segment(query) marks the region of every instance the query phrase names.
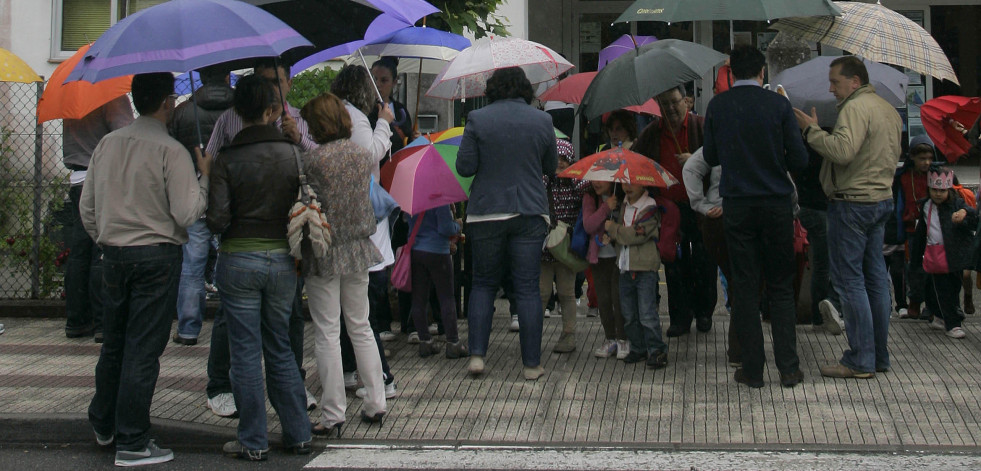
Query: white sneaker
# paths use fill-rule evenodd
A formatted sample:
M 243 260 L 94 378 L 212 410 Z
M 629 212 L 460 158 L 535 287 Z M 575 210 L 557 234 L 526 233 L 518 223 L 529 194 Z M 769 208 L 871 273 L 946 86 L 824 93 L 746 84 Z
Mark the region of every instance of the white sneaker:
M 960 327 L 955 327 L 950 330 L 946 331 L 945 335 L 951 338 L 956 339 L 962 339 L 966 337 L 966 332 Z
M 397 393 L 397 389 L 394 381 L 385 385 L 384 390 L 386 399 L 392 399 L 396 397 Z M 365 387 L 360 387 L 355 393 L 357 397 L 364 399 L 367 395 L 367 391 Z
M 393 332 L 389 331 L 384 331 L 379 333 L 379 337 L 381 341 L 387 342 L 395 340 L 397 336 Z
M 0 334 L 2 334 L 6 331 L 5 330 L 4 324 L 0 323 Z
M 317 400 L 315 396 L 313 396 L 309 390 L 305 388 L 307 407 L 307 411 L 311 411 L 317 408 Z
M 347 372 L 343 373 L 343 377 L 345 389 L 354 389 L 358 387 L 358 374 L 356 370 L 351 372 Z
M 419 344 L 420 340 L 419 336 L 417 332 L 412 332 L 408 335 L 407 339 L 407 343 L 410 344 Z
M 512 314 L 511 318 L 511 322 L 509 327 L 509 331 L 514 332 L 518 332 L 519 330 L 519 325 L 518 316 Z
M 906 317 L 908 314 L 908 309 L 906 308 L 900 308 L 897 312 L 899 318 L 906 318 Z
M 239 414 L 232 393 L 221 393 L 213 397 L 208 399 L 208 405 L 214 414 L 223 417 L 235 417 Z
M 552 311 L 546 308 L 544 311 L 544 313 L 543 317 L 546 318 L 550 318 L 552 315 Z
M 938 316 L 934 316 L 934 320 L 930 322 L 929 327 L 935 330 L 946 330 L 945 324 L 943 319 Z
M 588 317 L 598 317 L 599 313 L 599 312 L 598 308 L 594 307 L 590 307 L 592 308 L 588 308 L 586 315 Z
M 822 315 L 825 327 L 833 335 L 840 335 L 844 330 L 844 322 L 841 318 L 840 313 L 828 299 L 824 299 L 818 303 L 819 310 Z
M 428 328 L 430 335 L 438 335 L 439 331 L 438 326 L 438 324 L 434 323 L 428 326 Z
M 594 355 L 599 358 L 608 358 L 617 354 L 618 346 L 617 341 L 613 339 L 606 339 L 603 344 L 594 351 Z
M 627 340 L 617 340 L 617 351 L 616 356 L 618 360 L 622 360 L 626 358 L 630 352 L 629 341 Z

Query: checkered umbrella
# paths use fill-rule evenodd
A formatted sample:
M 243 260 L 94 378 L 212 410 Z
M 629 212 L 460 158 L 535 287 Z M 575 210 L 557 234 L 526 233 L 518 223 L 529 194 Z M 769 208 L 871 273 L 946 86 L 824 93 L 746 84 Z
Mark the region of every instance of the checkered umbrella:
M 803 17 L 785 18 L 774 24 L 772 28 L 810 41 L 814 41 L 844 50 L 873 61 L 902 66 L 927 75 L 959 84 L 956 76 L 947 57 L 935 39 L 922 27 L 900 14 L 882 5 L 843 1 L 834 3 L 842 10 L 842 16 Z

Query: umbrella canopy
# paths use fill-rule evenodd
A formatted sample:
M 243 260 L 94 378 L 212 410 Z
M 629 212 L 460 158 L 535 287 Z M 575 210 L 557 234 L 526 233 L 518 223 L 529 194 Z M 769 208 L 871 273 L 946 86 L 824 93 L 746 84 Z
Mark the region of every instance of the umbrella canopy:
M 0 48 L 0 82 L 10 82 L 29 83 L 42 81 L 41 77 L 36 74 L 24 61 L 6 49 Z
M 92 46 L 68 77 L 67 81 L 80 80 L 94 82 L 130 74 L 157 72 L 185 72 L 224 62 L 261 57 L 276 57 L 291 49 L 311 45 L 308 41 L 278 19 L 256 7 L 237 0 L 172 0 L 143 10 L 127 17 L 108 29 Z
M 447 143 L 447 139 L 442 142 L 423 145 L 401 150 L 399 154 L 404 153 L 396 164 L 389 192 L 404 211 L 414 215 L 426 210 L 452 203 L 467 200 L 473 178 L 460 176 L 456 170 L 456 161 L 459 144 Z
M 380 14 L 372 21 L 364 32 L 362 37 L 321 50 L 298 61 L 291 68 L 291 77 L 319 63 L 350 55 L 370 41 L 387 35 L 394 31 L 400 30 L 412 26 L 402 20 L 387 14 Z M 359 58 L 355 57 L 359 62 Z
M 618 146 L 586 157 L 573 164 L 557 176 L 563 178 L 573 178 L 583 180 L 634 184 L 643 186 L 665 188 L 678 183 L 678 180 L 657 163 L 641 154 L 630 151 Z
M 599 59 L 598 70 L 602 70 L 606 65 L 626 52 L 640 46 L 654 42 L 658 39 L 653 36 L 633 36 L 626 34 L 620 37 L 601 50 L 599 54 Z
M 395 169 L 400 162 L 412 154 L 410 149 L 431 144 L 436 144 L 454 146 L 458 148 L 462 140 L 463 127 L 455 127 L 446 130 L 421 136 L 406 145 L 404 148 L 393 154 L 388 163 L 381 167 L 380 172 L 380 183 L 385 189 L 390 191 L 394 175 Z
M 458 55 L 460 51 L 470 46 L 472 41 L 460 35 L 432 28 L 422 27 L 409 27 L 398 30 L 382 37 L 367 42 L 361 49 L 361 53 L 368 55 L 421 58 L 426 59 L 451 60 Z
M 725 56 L 707 47 L 690 42 L 672 39 L 657 41 L 627 52 L 599 72 L 587 89 L 582 100 L 580 111 L 589 119 L 596 118 L 605 112 L 642 104 L 654 96 L 686 82 L 697 79 L 725 60 Z
M 949 162 L 954 162 L 967 153 L 971 146 L 962 133 L 953 128 L 949 123 L 951 119 L 969 127 L 978 117 L 981 112 L 981 98 L 976 97 L 950 96 L 942 96 L 927 101 L 920 108 L 920 113 L 923 125 L 928 135 L 939 151 L 943 153 Z
M 718 20 L 744 20 L 769 21 L 777 18 L 828 15 L 841 15 L 840 10 L 829 0 L 703 0 L 699 1 L 683 0 L 637 0 L 614 22 L 644 21 L 678 22 L 685 21 Z
M 538 97 L 540 101 L 559 101 L 572 104 L 577 104 L 581 103 L 586 90 L 598 72 L 581 72 L 561 80 Z M 642 113 L 651 115 L 660 116 L 660 109 L 655 100 L 651 99 L 640 105 L 634 105 L 623 108 L 636 113 Z
M 831 62 L 838 57 L 820 56 L 804 63 L 784 70 L 771 80 L 772 83 L 781 85 L 785 88 L 794 107 L 809 112 L 812 107 L 817 108 L 819 121 L 822 126 L 832 126 L 837 118 L 836 100 L 829 90 L 828 73 Z M 869 80 L 878 95 L 897 108 L 906 107 L 906 92 L 909 80 L 908 76 L 892 67 L 865 59 L 863 61 L 869 73 Z
M 772 28 L 801 38 L 845 50 L 873 61 L 902 66 L 920 73 L 959 84 L 950 62 L 934 38 L 922 27 L 900 14 L 880 4 L 871 4 L 855 2 L 834 2 L 843 12 L 841 17 L 786 18 L 774 24 Z
M 131 87 L 132 76 L 128 75 L 99 82 L 95 84 L 83 81 L 64 82 L 68 75 L 85 55 L 89 49 L 91 45 L 84 45 L 67 60 L 63 62 L 55 69 L 46 85 L 37 109 L 38 122 L 44 122 L 55 119 L 80 119 L 106 103 L 130 91 Z
M 558 53 L 538 43 L 517 38 L 506 37 L 504 38 L 485 38 L 478 40 L 471 46 L 460 52 L 436 78 L 426 95 L 432 97 L 450 99 L 470 98 L 484 95 L 487 80 L 495 70 L 510 67 L 518 67 L 522 69 L 531 83 L 535 84 L 554 79 L 574 66 Z

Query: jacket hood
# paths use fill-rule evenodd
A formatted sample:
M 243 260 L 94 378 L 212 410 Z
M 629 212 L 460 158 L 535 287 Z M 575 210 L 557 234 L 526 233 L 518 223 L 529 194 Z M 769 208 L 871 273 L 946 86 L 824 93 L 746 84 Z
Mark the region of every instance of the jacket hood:
M 233 104 L 234 90 L 228 86 L 223 84 L 208 84 L 203 86 L 195 92 L 193 98 L 198 106 L 209 111 L 222 111 L 231 108 Z

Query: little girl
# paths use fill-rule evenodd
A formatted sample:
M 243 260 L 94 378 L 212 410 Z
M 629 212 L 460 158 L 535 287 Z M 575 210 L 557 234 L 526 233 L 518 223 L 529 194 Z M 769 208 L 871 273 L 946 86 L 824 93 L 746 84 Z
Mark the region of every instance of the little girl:
M 970 259 L 973 235 L 971 230 L 978 225 L 978 217 L 976 211 L 968 206 L 953 188 L 953 171 L 944 167 L 929 169 L 927 179 L 930 197 L 923 200 L 913 239 L 911 263 L 922 266 L 927 275 L 925 287 L 925 300 L 930 312 L 935 315 L 929 327 L 939 330 L 945 330 L 948 337 L 959 340 L 967 336 L 961 326 L 965 315 L 958 309 L 963 271 L 970 268 Z
M 605 232 L 604 224 L 618 205 L 618 197 L 614 193 L 614 186 L 613 182 L 593 181 L 583 198 L 582 204 L 583 226 L 590 238 L 589 248 L 586 257 L 592 271 L 593 279 L 591 284 L 595 289 L 600 317 L 605 336 L 605 342 L 593 352 L 596 357 L 607 358 L 615 355 L 620 360 L 624 359 L 630 351 L 624 328 L 624 321 L 621 313 L 620 298 L 619 275 L 617 265 L 617 252 L 611 244 L 601 245 L 601 238 Z

